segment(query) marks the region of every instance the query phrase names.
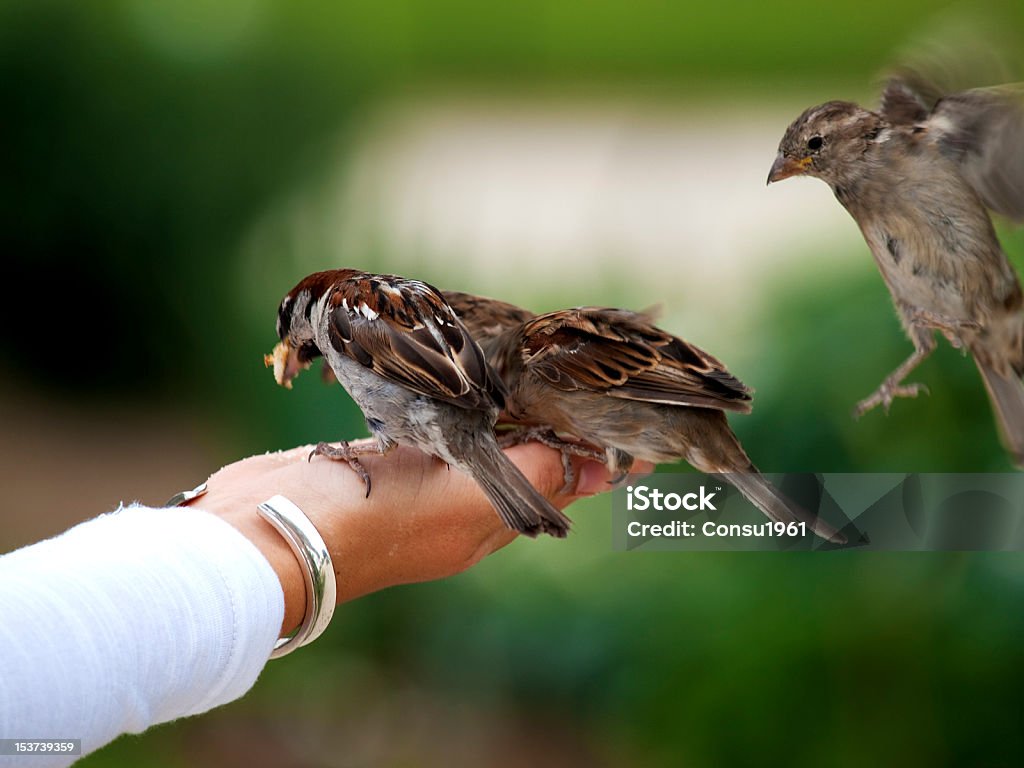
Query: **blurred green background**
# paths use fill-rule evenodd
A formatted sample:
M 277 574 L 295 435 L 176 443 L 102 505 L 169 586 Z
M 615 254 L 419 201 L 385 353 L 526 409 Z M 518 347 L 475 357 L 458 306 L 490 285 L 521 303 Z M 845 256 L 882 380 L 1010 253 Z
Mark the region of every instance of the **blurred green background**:
M 0 3 L 0 223 L 7 321 L 0 392 L 5 505 L 0 547 L 5 552 L 133 498 L 155 504 L 241 455 L 364 433 L 358 413 L 341 391 L 310 378 L 286 393 L 263 368 L 279 299 L 304 273 L 339 265 L 401 273 L 546 309 L 583 303 L 663 307 L 665 327 L 710 349 L 757 391 L 755 413 L 732 421 L 752 458 L 767 471 L 1008 471 L 981 384 L 972 363 L 944 345 L 917 373 L 933 394 L 853 422 L 849 410 L 910 352 L 864 243 L 823 184 L 796 181 L 766 189 L 763 184 L 782 131 L 802 108 L 833 97 L 874 102 L 879 71 L 930 29 L 965 33 L 964 10 L 928 2 L 761 3 L 559 2 L 190 0 L 6 1 Z M 269 667 L 247 698 L 212 713 L 123 739 L 83 761 L 87 766 L 282 765 L 328 766 L 862 764 L 872 760 L 908 766 L 1020 764 L 1024 678 L 1024 566 L 1018 554 L 652 554 L 611 552 L 609 500 L 600 498 L 573 507 L 574 535 L 567 541 L 519 541 L 461 577 L 392 590 L 345 605 L 319 643 Z M 1009 2 L 978 28 L 1018 51 L 1024 6 Z M 1004 245 L 1022 267 L 1024 234 L 1003 227 Z

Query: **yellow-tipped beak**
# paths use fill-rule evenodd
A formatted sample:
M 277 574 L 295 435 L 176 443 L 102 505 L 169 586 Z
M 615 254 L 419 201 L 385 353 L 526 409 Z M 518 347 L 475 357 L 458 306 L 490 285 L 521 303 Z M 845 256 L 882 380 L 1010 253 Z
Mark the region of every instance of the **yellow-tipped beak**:
M 799 160 L 785 156 L 780 152 L 777 156 L 771 168 L 767 182 L 768 184 L 788 178 L 792 176 L 804 174 L 812 161 L 812 157 L 806 157 Z
M 299 362 L 297 357 L 294 353 L 295 349 L 285 341 L 280 341 L 269 354 L 264 355 L 264 362 L 266 367 L 273 367 L 275 380 L 279 385 L 289 389 L 292 389 L 292 380 L 302 370 L 309 367 L 309 363 L 303 364 Z

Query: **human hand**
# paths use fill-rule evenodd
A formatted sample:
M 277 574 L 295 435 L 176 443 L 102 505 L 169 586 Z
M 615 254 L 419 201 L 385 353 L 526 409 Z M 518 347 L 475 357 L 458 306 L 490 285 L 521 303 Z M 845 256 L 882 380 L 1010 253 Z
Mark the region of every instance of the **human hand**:
M 373 479 L 373 491 L 367 499 L 361 479 L 344 464 L 315 458 L 309 462 L 310 446 L 250 457 L 228 465 L 209 478 L 207 493 L 192 503 L 234 525 L 262 551 L 279 576 L 286 597 L 282 636 L 296 629 L 305 611 L 305 589 L 300 565 L 282 537 L 256 513 L 256 505 L 276 494 L 284 495 L 300 507 L 322 535 L 335 565 L 338 604 L 390 586 L 436 579 L 460 573 L 510 542 L 518 535 L 505 527 L 476 483 L 466 475 L 414 449 L 400 446 L 384 457 L 366 456 L 362 460 Z M 608 470 L 598 462 L 574 459 L 578 481 L 572 494 L 563 493 L 563 469 L 559 453 L 537 443 L 510 448 L 506 453 L 538 490 L 561 510 L 577 499 L 610 489 Z M 652 465 L 640 463 L 633 471 L 652 471 Z

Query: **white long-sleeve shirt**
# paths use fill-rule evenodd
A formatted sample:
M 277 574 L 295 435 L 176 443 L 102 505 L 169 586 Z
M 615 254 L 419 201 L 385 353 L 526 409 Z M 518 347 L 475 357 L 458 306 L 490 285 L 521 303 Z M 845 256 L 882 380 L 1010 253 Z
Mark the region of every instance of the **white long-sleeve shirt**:
M 243 696 L 255 682 L 279 634 L 285 606 L 279 578 L 259 550 L 229 523 L 195 508 L 154 509 L 134 506 L 87 521 L 58 536 L 0 557 L 0 739 L 81 739 L 83 755 L 126 733 L 138 733 L 158 723 L 203 712 Z M 0 756 L 0 765 L 58 766 L 73 763 L 77 756 Z

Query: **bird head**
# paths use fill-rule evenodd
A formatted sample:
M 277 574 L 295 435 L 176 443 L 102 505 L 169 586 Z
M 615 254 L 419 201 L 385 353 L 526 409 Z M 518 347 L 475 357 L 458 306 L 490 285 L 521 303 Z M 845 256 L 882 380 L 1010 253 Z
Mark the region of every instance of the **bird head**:
M 273 367 L 275 379 L 279 385 L 290 389 L 293 381 L 299 372 L 308 368 L 322 354 L 315 340 L 312 316 L 315 306 L 338 279 L 350 270 L 333 270 L 312 274 L 305 278 L 283 298 L 278 308 L 277 333 L 280 340 L 271 353 L 264 356 L 264 362 L 267 367 Z
M 777 156 L 768 175 L 768 184 L 798 175 L 805 175 L 819 178 L 834 186 L 851 173 L 855 173 L 860 160 L 872 141 L 876 140 L 883 125 L 879 116 L 850 102 L 832 101 L 806 110 L 787 129 L 780 143 Z

